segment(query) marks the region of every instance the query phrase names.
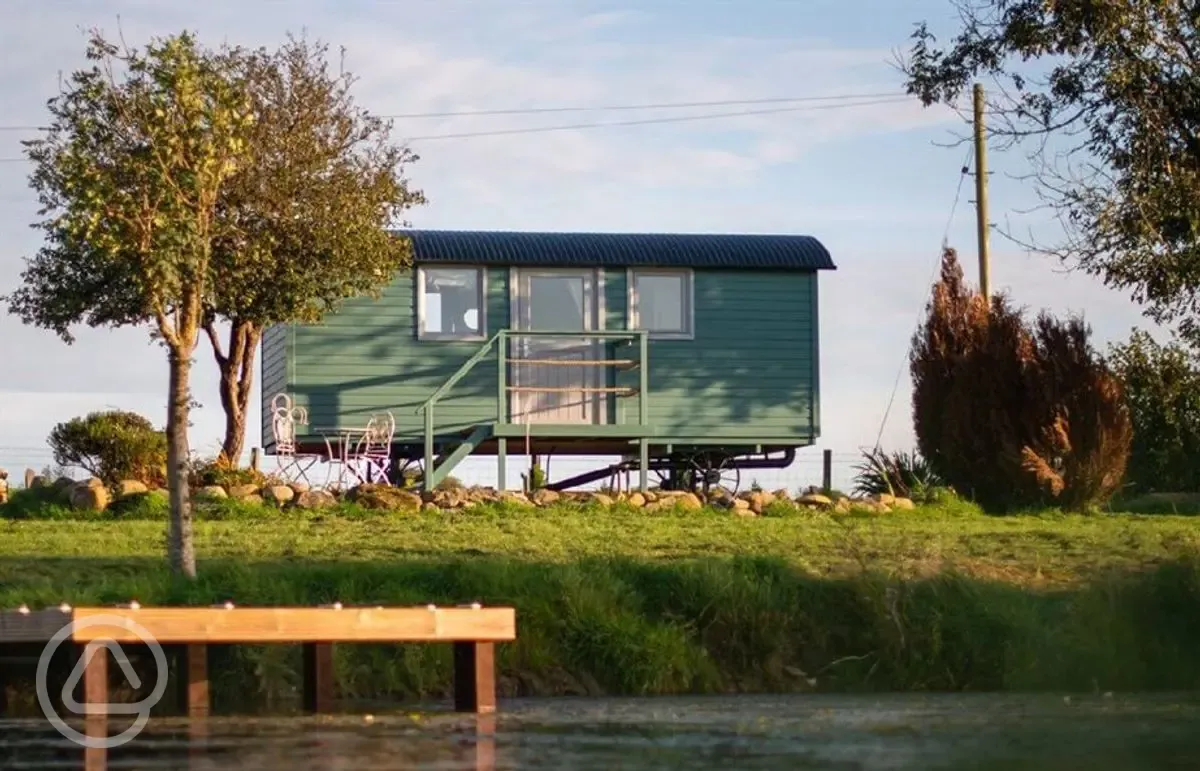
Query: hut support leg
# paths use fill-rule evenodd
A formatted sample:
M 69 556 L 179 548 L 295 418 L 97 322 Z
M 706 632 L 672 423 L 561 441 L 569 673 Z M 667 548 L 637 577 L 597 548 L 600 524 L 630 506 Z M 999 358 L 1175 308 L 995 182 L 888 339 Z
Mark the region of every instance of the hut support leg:
M 643 438 L 639 440 L 639 484 L 640 492 L 645 493 L 648 491 L 649 456 L 649 444 L 647 439 Z
M 454 709 L 458 712 L 472 712 L 478 714 L 495 713 L 496 701 L 494 652 L 494 642 L 454 642 Z
M 332 711 L 334 678 L 333 673 L 333 643 L 304 643 L 303 648 L 303 708 L 308 713 L 327 713 Z
M 507 445 L 507 438 L 501 436 L 497 441 L 497 490 L 502 491 L 506 491 L 506 467 Z

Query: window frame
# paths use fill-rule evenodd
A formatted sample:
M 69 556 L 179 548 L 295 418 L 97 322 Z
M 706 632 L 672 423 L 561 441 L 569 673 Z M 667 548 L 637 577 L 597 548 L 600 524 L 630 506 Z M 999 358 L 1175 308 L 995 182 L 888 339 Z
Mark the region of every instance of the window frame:
M 682 279 L 683 285 L 682 309 L 684 328 L 679 331 L 664 331 L 648 330 L 648 338 L 654 340 L 695 340 L 695 308 L 694 273 L 691 268 L 643 267 L 629 267 L 626 271 L 627 295 L 627 325 L 630 330 L 638 330 L 640 322 L 639 296 L 637 290 L 637 277 L 641 275 L 654 276 L 668 276 Z
M 488 270 L 486 266 L 454 263 L 417 264 L 415 272 L 416 312 L 416 339 L 420 341 L 441 342 L 478 342 L 487 340 L 487 324 Z M 444 270 L 475 271 L 478 277 L 477 298 L 479 302 L 478 315 L 478 333 L 470 334 L 458 334 L 443 332 L 426 332 L 426 317 L 427 307 L 425 286 L 427 270 Z

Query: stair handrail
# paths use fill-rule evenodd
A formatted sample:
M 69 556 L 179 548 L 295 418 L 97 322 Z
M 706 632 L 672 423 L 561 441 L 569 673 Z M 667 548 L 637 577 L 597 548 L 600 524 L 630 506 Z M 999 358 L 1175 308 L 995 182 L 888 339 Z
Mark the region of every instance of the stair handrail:
M 499 338 L 504 334 L 504 329 L 497 332 L 490 338 L 467 360 L 429 397 L 413 412 L 418 414 L 429 409 L 488 354 Z

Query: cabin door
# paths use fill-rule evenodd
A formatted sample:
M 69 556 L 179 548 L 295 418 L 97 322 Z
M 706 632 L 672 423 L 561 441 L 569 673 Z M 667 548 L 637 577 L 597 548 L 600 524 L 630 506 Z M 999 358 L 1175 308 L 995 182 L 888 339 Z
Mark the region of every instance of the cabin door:
M 511 420 L 515 423 L 595 423 L 606 410 L 604 395 L 594 389 L 603 384 L 604 367 L 583 363 L 603 358 L 601 341 L 586 337 L 525 338 L 514 335 L 510 350 L 511 362 L 509 380 L 514 389 L 510 400 Z M 513 329 L 518 331 L 579 332 L 596 331 L 599 327 L 599 295 L 597 273 L 594 269 L 547 269 L 513 268 Z

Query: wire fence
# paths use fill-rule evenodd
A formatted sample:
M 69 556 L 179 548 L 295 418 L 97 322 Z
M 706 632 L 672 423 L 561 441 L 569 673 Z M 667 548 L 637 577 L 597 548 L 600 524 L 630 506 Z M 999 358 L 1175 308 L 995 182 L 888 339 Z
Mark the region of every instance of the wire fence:
M 826 473 L 826 451 L 818 446 L 798 450 L 795 460 L 789 467 L 776 469 L 747 469 L 740 471 L 739 489 L 749 489 L 753 484 L 767 490 L 786 489 L 795 492 L 813 486 L 822 487 Z M 27 469 L 38 475 L 83 479 L 90 475 L 80 468 L 59 468 L 49 447 L 0 447 L 0 468 L 8 471 L 10 488 L 23 488 Z M 541 456 L 540 460 L 549 480 L 558 480 L 607 466 L 618 459 L 610 457 Z M 467 485 L 498 486 L 496 458 L 489 456 L 474 456 L 466 459 L 454 469 L 453 475 Z M 863 460 L 859 452 L 828 451 L 828 471 L 833 488 L 849 492 L 854 488 L 855 466 Z M 531 458 L 520 454 L 508 454 L 505 487 L 509 489 L 521 489 L 523 482 L 522 476 L 530 468 Z M 319 486 L 338 472 L 324 463 L 317 463 L 305 474 L 309 482 Z M 273 473 L 279 470 L 278 458 L 263 454 L 259 466 L 264 472 Z M 609 483 L 607 479 L 580 486 L 581 489 L 595 488 Z M 245 465 L 250 462 L 251 452 L 248 448 L 242 460 Z M 652 473 L 651 484 L 657 481 Z M 634 484 L 638 475 L 634 471 Z M 285 472 L 283 476 L 295 476 Z

